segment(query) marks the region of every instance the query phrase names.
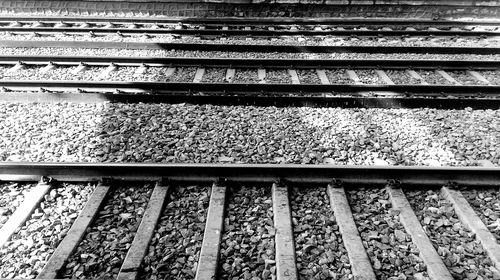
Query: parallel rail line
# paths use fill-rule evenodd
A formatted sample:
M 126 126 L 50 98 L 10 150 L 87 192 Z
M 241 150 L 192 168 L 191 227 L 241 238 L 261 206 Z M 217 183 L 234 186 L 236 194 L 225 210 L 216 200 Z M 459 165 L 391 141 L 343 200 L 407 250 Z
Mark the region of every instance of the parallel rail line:
M 99 34 L 119 33 L 124 34 L 172 34 L 202 36 L 264 36 L 268 37 L 301 35 L 314 36 L 447 36 L 484 37 L 500 35 L 500 21 L 477 21 L 413 20 L 388 19 L 328 18 L 298 18 L 286 19 L 264 18 L 172 18 L 168 19 L 158 18 L 145 18 L 141 19 L 133 18 L 100 18 L 92 17 L 86 18 L 64 17 L 0 17 L 0 31 L 9 32 L 62 33 L 72 34 L 93 32 Z
M 498 108 L 500 85 L 461 85 L 454 81 L 452 85 L 404 84 L 394 84 L 383 70 L 403 70 L 418 76 L 413 69 L 437 71 L 436 75 L 445 71 L 467 71 L 487 82 L 477 71 L 486 70 L 499 71 L 500 61 L 483 61 L 473 60 L 463 61 L 429 60 L 326 60 L 284 59 L 280 60 L 268 59 L 185 58 L 119 57 L 94 57 L 0 56 L 0 65 L 11 67 L 12 72 L 21 71 L 26 66 L 40 67 L 40 71 L 47 68 L 78 66 L 79 71 L 85 71 L 86 67 L 101 67 L 104 81 L 52 80 L 10 80 L 6 77 L 0 81 L 3 93 L 0 98 L 4 100 L 62 100 L 82 102 L 88 101 L 107 100 L 119 102 L 181 102 L 235 105 L 242 104 L 287 106 L 294 104 L 326 106 L 396 106 L 424 106 L 440 108 L 460 108 L 469 106 L 476 108 Z M 315 69 L 323 78 L 320 84 L 302 84 L 298 79 L 286 84 L 266 83 L 255 83 L 202 82 L 204 69 L 211 67 L 227 68 L 226 78 L 230 71 L 234 77 L 236 69 L 254 68 L 265 74 L 267 69 L 283 69 L 296 76 L 296 69 Z M 171 75 L 178 67 L 197 67 L 198 81 L 184 82 L 107 81 L 105 77 L 110 73 L 121 67 L 136 67 L 136 73 L 144 73 L 149 67 L 165 67 Z M 388 81 L 377 84 L 363 84 L 353 81 L 354 84 L 336 84 L 334 80 L 329 82 L 324 71 L 331 69 L 372 69 Z M 34 92 L 34 94 L 26 94 L 21 92 Z
M 463 27 L 469 28 L 472 27 L 485 26 L 496 27 L 500 25 L 500 21 L 496 20 L 445 20 L 415 19 L 407 18 L 403 19 L 393 18 L 357 18 L 353 17 L 339 18 L 324 18 L 316 17 L 314 18 L 302 17 L 289 18 L 285 17 L 278 18 L 268 17 L 246 17 L 242 18 L 234 17 L 163 17 L 116 17 L 112 18 L 108 17 L 76 17 L 66 16 L 62 17 L 56 16 L 6 16 L 2 15 L 0 18 L 0 24 L 9 24 L 13 22 L 26 23 L 31 23 L 38 22 L 51 24 L 66 23 L 107 23 L 118 24 L 122 23 L 151 24 L 194 24 L 212 26 L 237 25 L 241 26 L 256 25 L 297 25 L 301 26 L 306 25 L 321 25 L 354 26 L 364 25 L 373 26 L 403 26 L 407 27 L 424 26 Z
M 35 65 L 40 66 L 50 64 L 65 66 L 77 66 L 81 64 L 89 66 L 106 66 L 112 63 L 118 66 L 131 66 L 135 67 L 144 66 L 148 66 L 155 67 L 160 66 L 179 67 L 184 66 L 215 67 L 240 68 L 299 68 L 303 69 L 312 68 L 339 69 L 337 68 L 354 69 L 360 68 L 367 69 L 371 68 L 384 69 L 435 69 L 458 70 L 496 70 L 500 69 L 500 60 L 439 60 L 435 59 L 427 60 L 423 59 L 419 60 L 395 59 L 294 59 L 222 58 L 174 57 L 132 57 L 68 56 L 10 56 L 0 55 L 0 65 L 14 65 L 18 63 L 29 65 Z
M 484 248 L 494 267 L 500 268 L 500 245 L 494 242 L 495 238 L 464 198 L 457 186 L 472 188 L 479 187 L 500 188 L 500 169 L 493 167 L 443 167 L 439 168 L 417 167 L 338 166 L 318 165 L 245 165 L 155 164 L 84 164 L 0 163 L 0 180 L 11 181 L 32 181 L 42 178 L 38 186 L 29 193 L 8 222 L 21 226 L 56 182 L 77 182 L 100 181 L 84 208 L 39 275 L 38 279 L 53 279 L 58 277 L 67 259 L 76 249 L 86 230 L 92 223 L 112 186 L 111 182 L 144 181 L 157 182 L 136 235 L 122 264 L 118 279 L 137 279 L 143 259 L 147 254 L 150 241 L 167 200 L 169 190 L 183 184 L 212 184 L 206 225 L 195 279 L 216 279 L 220 269 L 218 259 L 220 251 L 228 188 L 235 184 L 257 184 L 263 188 L 271 188 L 274 219 L 276 252 L 277 280 L 298 279 L 290 210 L 289 188 L 293 186 L 301 187 L 322 186 L 327 193 L 351 264 L 351 270 L 355 279 L 375 279 L 374 269 L 362 243 L 346 195 L 346 188 L 353 190 L 359 187 L 385 187 L 394 209 L 400 212 L 399 218 L 416 246 L 432 280 L 453 278 L 441 258 L 437 253 L 410 206 L 402 188 L 413 190 L 431 187 L 440 187 L 444 198 L 450 201 L 461 222 L 474 233 L 477 240 Z M 12 233 L 3 227 L 0 231 L 3 242 L 7 241 Z

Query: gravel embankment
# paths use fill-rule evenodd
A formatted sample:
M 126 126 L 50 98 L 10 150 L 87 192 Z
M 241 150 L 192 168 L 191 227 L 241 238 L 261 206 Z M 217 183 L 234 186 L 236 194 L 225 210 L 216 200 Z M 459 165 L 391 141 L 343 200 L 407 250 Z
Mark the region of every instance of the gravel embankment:
M 9 218 L 15 211 L 18 206 L 24 201 L 24 196 L 35 184 L 24 183 L 10 182 L 5 183 L 0 183 L 0 228 L 7 222 Z
M 459 83 L 463 85 L 484 85 L 486 84 L 482 82 L 466 72 L 467 71 L 447 71 L 447 73 Z
M 466 198 L 477 214 L 492 233 L 500 244 L 500 193 L 496 190 L 493 189 L 489 190 L 469 190 L 461 191 Z
M 88 198 L 94 189 L 94 185 L 80 185 L 65 184 L 53 189 L 46 195 L 44 200 L 27 221 L 0 250 L 0 277 L 5 278 L 34 278 L 39 274 L 50 257 L 59 244 L 63 239 L 84 206 Z
M 333 212 L 330 206 L 328 197 L 325 188 L 313 188 L 309 189 L 297 188 L 292 188 L 290 201 L 291 205 L 294 237 L 298 272 L 301 279 L 352 279 L 349 259 Z
M 419 250 L 411 241 L 411 236 L 407 234 L 402 224 L 399 220 L 399 211 L 393 210 L 388 194 L 382 189 L 369 189 L 359 188 L 354 191 L 347 191 L 347 197 L 352 209 L 353 215 L 364 246 L 371 261 L 376 276 L 380 279 L 428 279 L 427 268 L 423 261 L 419 256 Z
M 66 265 L 62 270 L 63 278 L 98 278 L 105 279 L 116 278 L 122 263 L 132 242 L 145 210 L 152 190 L 152 185 L 146 185 L 139 185 L 118 187 L 112 190 L 93 223 L 86 231 L 85 235 L 75 251 L 67 261 Z
M 301 84 L 321 84 L 321 82 L 315 70 L 298 70 L 296 71 L 299 78 L 299 80 Z
M 476 240 L 474 234 L 465 227 L 459 220 L 451 204 L 445 199 L 441 197 L 438 191 L 428 190 L 430 191 L 410 191 L 406 192 L 409 201 L 419 220 L 441 258 L 455 279 L 494 279 L 493 274 L 500 276 L 487 255 L 479 241 Z
M 199 51 L 177 50 L 141 50 L 119 49 L 95 49 L 73 48 L 0 48 L 0 53 L 7 55 L 43 55 L 52 56 L 56 55 L 67 56 L 84 56 L 88 55 L 97 56 L 118 56 L 133 57 L 137 56 L 144 57 L 200 57 L 231 58 L 259 58 L 282 59 L 432 59 L 455 60 L 500 60 L 500 55 L 449 54 L 429 54 L 407 53 L 376 54 L 370 53 L 291 53 L 271 52 L 267 53 L 261 52 L 245 52 Z
M 295 108 L 169 104 L 116 104 L 110 103 L 86 104 L 58 103 L 54 104 L 32 103 L 28 104 L 0 103 L 0 160 L 30 161 L 122 162 L 168 162 L 213 163 L 222 161 L 236 163 L 293 163 L 316 164 L 326 161 L 336 164 L 374 164 L 376 159 L 386 160 L 390 165 L 422 165 L 475 166 L 478 160 L 489 160 L 496 165 L 500 164 L 500 110 L 389 109 Z
M 271 189 L 264 187 L 234 187 L 229 190 L 228 204 L 226 210 L 226 215 L 224 221 L 224 228 L 220 252 L 220 259 L 219 263 L 220 279 L 275 279 L 276 270 L 275 261 L 275 232 L 273 220 Z
M 246 37 L 215 37 L 207 39 L 195 36 L 173 36 L 170 34 L 151 34 L 147 37 L 142 34 L 124 34 L 120 36 L 116 34 L 109 34 L 101 35 L 85 33 L 77 34 L 65 34 L 61 33 L 45 34 L 0 32 L 0 36 L 5 40 L 47 41 L 105 42 L 129 42 L 152 43 L 180 43 L 246 45 L 282 45 L 305 46 L 376 46 L 380 47 L 389 46 L 414 47 L 494 47 L 498 46 L 499 41 L 495 39 L 471 38 L 464 38 L 460 41 L 453 41 L 445 37 L 428 40 L 424 37 L 410 37 L 406 38 L 396 37 L 387 37 L 374 39 L 369 37 L 361 38 L 351 37 L 317 36 L 313 37 L 291 36 L 276 38 L 254 37 L 249 39 Z
M 168 201 L 161 217 L 149 246 L 149 251 L 143 262 L 140 277 L 140 279 L 194 279 L 197 267 L 198 260 L 202 244 L 206 218 L 210 196 L 210 188 L 195 186 L 190 186 L 186 187 L 177 187 L 170 190 Z

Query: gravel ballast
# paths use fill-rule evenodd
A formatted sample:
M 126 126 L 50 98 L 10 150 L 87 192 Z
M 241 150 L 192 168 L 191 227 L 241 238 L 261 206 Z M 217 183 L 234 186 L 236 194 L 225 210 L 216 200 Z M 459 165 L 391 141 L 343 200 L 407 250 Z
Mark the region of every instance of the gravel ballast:
M 219 83 L 228 82 L 225 80 L 227 69 L 225 68 L 206 68 L 201 82 L 210 83 Z
M 479 73 L 487 80 L 492 84 L 496 85 L 500 85 L 500 73 L 497 71 L 480 71 Z
M 219 265 L 220 279 L 275 279 L 276 272 L 275 259 L 275 232 L 273 220 L 271 189 L 264 187 L 234 187 L 229 190 L 228 202 L 224 222 L 224 228 L 220 250 L 220 258 Z
M 487 255 L 480 242 L 475 239 L 475 235 L 462 224 L 458 218 L 450 202 L 443 198 L 438 191 L 428 190 L 430 191 L 407 191 L 406 194 L 412 207 L 435 248 L 452 275 L 456 279 L 497 279 L 500 275 Z
M 38 66 L 26 66 L 21 69 L 10 71 L 11 66 L 0 66 L 0 80 L 70 80 L 101 81 L 112 81 L 133 82 L 137 81 L 156 82 L 192 82 L 197 69 L 193 67 L 175 67 L 172 72 L 168 73 L 170 67 L 146 67 L 145 71 L 141 73 L 135 72 L 141 67 L 114 67 L 110 72 L 108 66 L 89 66 L 82 70 L 75 73 L 76 66 L 57 66 L 47 72 L 41 72 L 45 65 Z M 261 83 L 257 69 L 245 69 L 235 68 L 234 81 L 226 79 L 228 68 L 205 68 L 200 83 L 225 83 L 229 82 L 240 83 Z M 291 83 L 292 79 L 287 69 L 280 69 L 276 70 L 263 68 L 266 73 L 265 79 L 269 83 Z M 405 71 L 387 70 L 387 75 L 395 84 L 420 84 L 423 82 L 414 78 Z M 354 82 L 347 74 L 346 69 L 326 70 L 325 72 L 331 84 L 350 84 Z M 461 85 L 483 85 L 486 84 L 464 71 L 451 71 L 447 73 Z M 386 84 L 374 70 L 369 69 L 355 71 L 360 81 L 364 84 L 373 84 L 382 85 Z M 301 84 L 322 84 L 316 70 L 308 70 L 300 69 L 295 71 Z M 421 71 L 424 77 L 432 84 L 443 82 L 451 84 L 437 73 L 429 71 Z M 500 72 L 493 72 L 493 74 L 486 73 L 488 78 L 492 75 L 498 75 Z M 498 82 L 493 78 L 493 82 Z
M 0 250 L 0 277 L 5 278 L 35 278 L 41 271 L 49 259 L 56 248 L 66 235 L 71 226 L 83 208 L 88 198 L 94 189 L 95 185 L 83 185 L 63 184 L 51 190 L 45 197 L 39 206 L 25 223 Z
M 258 70 L 256 69 L 236 69 L 235 74 L 233 81 L 233 83 L 258 83 L 263 81 L 259 79 L 258 74 Z
M 301 84 L 321 84 L 321 82 L 315 70 L 297 70 L 298 77 Z
M 266 76 L 265 81 L 268 83 L 290 83 L 293 81 L 292 80 L 287 70 L 283 70 L 279 69 L 281 70 L 267 70 L 266 72 Z
M 148 253 L 143 261 L 141 270 L 140 279 L 194 279 L 197 267 L 198 260 L 202 244 L 206 218 L 210 197 L 209 188 L 196 186 L 171 188 L 167 204 L 159 221 L 156 230 L 150 243 Z
M 494 189 L 489 190 L 467 190 L 461 191 L 482 221 L 492 233 L 500 244 L 500 193 Z
M 203 51 L 175 50 L 141 50 L 119 49 L 106 49 L 66 48 L 0 48 L 0 52 L 4 55 L 41 55 L 52 56 L 56 55 L 67 56 L 87 56 L 85 55 L 99 56 L 152 57 L 195 57 L 232 58 L 259 58 L 282 59 L 432 59 L 455 60 L 500 60 L 500 55 L 451 54 L 428 54 L 406 53 L 390 53 L 386 54 L 382 53 L 342 53 L 338 52 L 332 53 L 292 53 L 270 52 L 249 52 Z
M 122 263 L 132 242 L 145 210 L 152 190 L 152 185 L 148 184 L 147 185 L 125 186 L 118 187 L 110 191 L 108 195 L 108 200 L 104 202 L 95 220 L 91 226 L 87 228 L 86 233 L 76 249 L 66 262 L 66 266 L 62 269 L 62 273 L 65 278 L 98 278 L 105 279 L 116 278 Z
M 478 160 L 488 160 L 498 165 L 500 153 L 500 110 L 379 109 L 289 108 L 238 106 L 97 103 L 91 104 L 57 103 L 52 104 L 34 103 L 0 103 L 0 160 L 27 161 L 35 162 L 42 161 L 62 162 L 66 161 L 87 162 L 169 162 L 212 163 L 219 162 L 242 163 L 297 163 L 314 164 L 326 162 L 334 164 L 360 164 L 373 165 L 379 158 L 391 165 L 422 165 L 475 166 Z
M 0 183 L 0 228 L 7 222 L 9 218 L 15 211 L 18 206 L 23 202 L 25 194 L 36 184 L 10 182 Z
M 149 34 L 147 37 L 142 34 L 91 34 L 87 33 L 73 34 L 56 33 L 50 34 L 38 34 L 31 32 L 22 33 L 8 32 L 0 32 L 0 36 L 4 40 L 27 41 L 49 41 L 72 42 L 129 42 L 152 43 L 180 43 L 246 45 L 281 45 L 304 46 L 371 46 L 386 47 L 384 46 L 419 47 L 496 47 L 500 42 L 496 39 L 486 39 L 469 37 L 465 37 L 460 41 L 455 41 L 445 37 L 428 40 L 426 37 L 412 37 L 404 38 L 397 36 L 389 36 L 382 38 L 365 37 L 361 38 L 352 37 L 326 36 L 305 37 L 301 36 L 289 36 L 276 38 L 256 37 L 219 37 L 205 38 L 194 36 L 177 36 L 169 34 Z
M 414 78 L 409 74 L 405 71 L 399 70 L 385 70 L 385 72 L 391 80 L 392 81 L 396 84 L 421 84 L 423 80 L 419 80 Z
M 300 188 L 293 188 L 290 201 L 297 263 L 297 267 L 300 279 L 352 279 L 349 259 L 333 212 L 330 206 L 328 197 L 325 188 L 312 188 L 308 189 Z
M 355 72 L 363 84 L 384 84 L 384 83 L 375 71 L 376 70 L 356 70 Z
M 423 79 L 423 80 L 432 85 L 452 85 L 452 83 L 446 79 L 441 75 L 435 71 L 426 71 L 422 70 L 417 72 Z
M 325 72 L 331 84 L 354 84 L 354 80 L 351 79 L 343 68 L 338 70 L 326 70 Z
M 391 209 L 392 207 L 389 196 L 384 189 L 370 189 L 358 188 L 355 190 L 347 192 L 348 200 L 351 206 L 354 218 L 364 246 L 372 264 L 376 276 L 380 279 L 429 279 L 427 273 L 427 268 L 423 261 L 419 256 L 419 251 L 415 244 L 411 243 L 411 236 L 407 233 L 399 219 L 399 211 Z

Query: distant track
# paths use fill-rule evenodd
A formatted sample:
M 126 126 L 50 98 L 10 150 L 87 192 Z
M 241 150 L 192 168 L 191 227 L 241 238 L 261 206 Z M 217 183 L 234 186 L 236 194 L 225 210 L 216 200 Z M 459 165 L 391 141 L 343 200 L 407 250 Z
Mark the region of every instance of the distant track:
M 16 32 L 65 33 L 71 34 L 93 32 L 97 34 L 108 34 L 112 33 L 133 34 L 141 33 L 150 34 L 172 34 L 210 36 L 265 36 L 269 37 L 278 36 L 304 35 L 309 36 L 447 36 L 500 36 L 500 21 L 457 21 L 409 20 L 405 21 L 396 19 L 337 19 L 333 18 L 321 19 L 287 19 L 251 18 L 247 19 L 235 18 L 187 18 L 169 19 L 147 18 L 142 19 L 132 18 L 111 18 L 37 17 L 0 17 L 0 31 Z
M 422 83 L 418 84 L 394 84 L 383 72 L 387 70 L 465 71 L 497 71 L 500 67 L 500 61 L 471 60 L 467 61 L 439 60 L 327 60 L 285 59 L 237 59 L 215 58 L 178 58 L 126 57 L 0 56 L 0 65 L 11 67 L 13 71 L 19 71 L 28 66 L 39 67 L 40 71 L 44 68 L 71 67 L 84 67 L 79 71 L 85 71 L 86 67 L 98 67 L 102 74 L 106 71 L 116 71 L 121 67 L 137 67 L 136 71 L 145 71 L 149 68 L 162 67 L 171 69 L 170 74 L 177 68 L 192 67 L 203 70 L 198 81 L 186 82 L 174 82 L 122 81 L 106 80 L 106 73 L 100 81 L 70 80 L 9 80 L 8 76 L 0 80 L 0 86 L 3 92 L 0 96 L 2 100 L 31 100 L 45 97 L 48 100 L 69 100 L 84 101 L 107 100 L 119 102 L 180 102 L 226 104 L 230 105 L 247 104 L 275 106 L 303 105 L 326 106 L 420 107 L 455 108 L 471 107 L 478 108 L 498 108 L 500 103 L 500 85 L 491 84 L 485 85 L 435 85 Z M 288 72 L 303 69 L 315 69 L 319 71 L 339 69 L 372 69 L 387 81 L 376 84 L 363 84 L 355 81 L 350 84 L 325 81 L 315 84 L 303 84 L 299 82 L 281 83 L 235 83 L 223 82 L 215 83 L 202 81 L 205 69 L 211 67 L 231 69 L 264 69 L 280 69 Z M 483 79 L 478 72 L 472 73 Z

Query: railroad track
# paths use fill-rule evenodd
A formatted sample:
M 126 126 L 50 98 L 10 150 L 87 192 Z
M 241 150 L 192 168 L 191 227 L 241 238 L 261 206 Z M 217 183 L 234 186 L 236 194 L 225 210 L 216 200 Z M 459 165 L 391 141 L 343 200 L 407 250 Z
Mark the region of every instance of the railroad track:
M 36 32 L 40 34 L 49 34 L 60 33 L 73 34 L 93 32 L 95 35 L 115 33 L 126 34 L 172 34 L 202 36 L 238 36 L 267 37 L 300 35 L 309 36 L 445 36 L 479 37 L 500 36 L 500 21 L 446 21 L 432 20 L 366 19 L 354 19 L 350 18 L 334 19 L 297 19 L 249 18 L 245 19 L 237 18 L 186 18 L 172 19 L 146 18 L 142 19 L 132 18 L 101 18 L 41 17 L 0 17 L 0 31 L 20 33 Z
M 452 279 L 493 278 L 500 275 L 500 227 L 494 218 L 500 215 L 498 191 L 500 187 L 500 173 L 498 168 L 475 167 L 461 168 L 271 165 L 198 165 L 194 164 L 164 165 L 138 164 L 58 164 L 2 163 L 0 167 L 0 191 L 20 189 L 24 199 L 0 228 L 0 257 L 4 262 L 0 272 L 1 277 L 53 279 L 59 277 L 137 279 L 156 277 L 168 277 L 188 279 L 225 279 L 233 277 L 259 277 L 265 279 L 310 279 L 316 277 L 353 277 L 357 279 L 372 279 L 402 275 L 419 279 Z M 58 211 L 56 206 L 76 199 L 79 203 L 66 212 Z M 53 224 L 41 221 L 59 219 L 63 222 L 56 231 Z M 49 231 L 50 243 L 41 242 Z M 22 264 L 29 258 L 31 265 Z
M 498 1 L 483 1 L 479 2 L 463 1 L 446 1 L 442 0 L 438 2 L 424 1 L 417 3 L 413 1 L 391 1 L 387 0 L 361 1 L 352 0 L 330 1 L 307 1 L 307 3 L 296 1 L 264 1 L 260 0 L 247 3 L 185 2 L 179 1 L 163 2 L 159 1 L 145 2 L 130 2 L 124 3 L 113 1 L 84 1 L 77 3 L 70 1 L 44 0 L 29 2 L 18 0 L 5 0 L 0 3 L 0 13 L 9 15 L 14 13 L 32 15 L 59 15 L 79 17 L 83 16 L 102 15 L 113 17 L 118 16 L 151 17 L 225 17 L 277 17 L 281 18 L 298 17 L 318 17 L 322 18 L 335 17 L 349 17 L 372 18 L 380 17 L 391 18 L 412 18 L 445 19 L 469 18 L 476 19 L 497 19 L 499 14 Z
M 498 107 L 500 86 L 499 61 L 472 60 L 468 61 L 426 60 L 351 60 L 255 59 L 180 58 L 86 57 L 2 56 L 0 62 L 2 96 L 4 100 L 45 99 L 81 100 L 100 98 L 123 102 L 210 102 L 230 104 L 258 104 L 277 105 L 304 104 L 333 105 L 346 104 L 366 106 L 408 106 L 451 107 Z M 35 92 L 35 95 L 26 95 L 17 92 Z

